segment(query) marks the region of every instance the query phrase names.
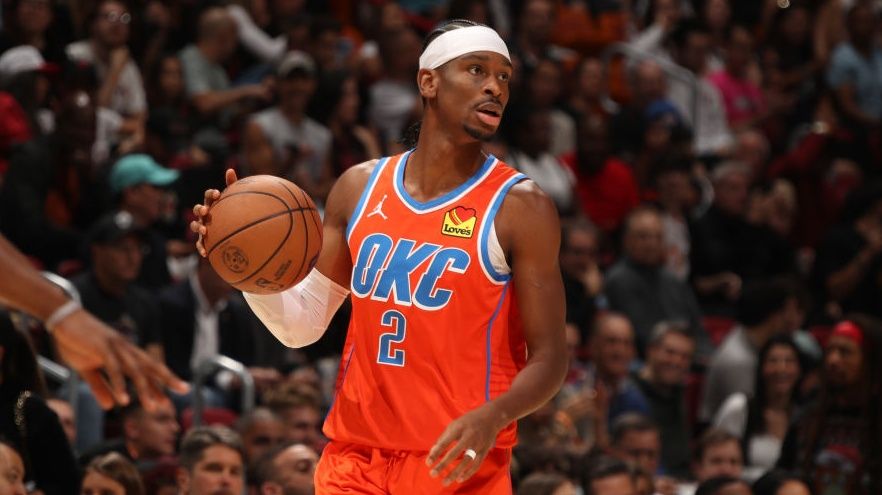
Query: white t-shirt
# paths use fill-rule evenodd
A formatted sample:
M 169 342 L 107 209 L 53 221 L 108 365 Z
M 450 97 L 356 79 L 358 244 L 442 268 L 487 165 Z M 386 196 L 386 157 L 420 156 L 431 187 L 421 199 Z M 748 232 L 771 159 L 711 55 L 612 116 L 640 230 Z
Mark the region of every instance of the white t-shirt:
M 143 113 L 146 108 L 146 98 L 144 86 L 140 72 L 133 60 L 129 59 L 126 63 L 120 75 L 117 85 L 112 94 L 109 108 L 124 116 L 128 116 Z M 89 39 L 68 44 L 66 50 L 68 57 L 72 60 L 90 64 L 95 67 L 99 79 L 103 81 L 107 76 L 109 66 L 95 56 L 94 49 Z

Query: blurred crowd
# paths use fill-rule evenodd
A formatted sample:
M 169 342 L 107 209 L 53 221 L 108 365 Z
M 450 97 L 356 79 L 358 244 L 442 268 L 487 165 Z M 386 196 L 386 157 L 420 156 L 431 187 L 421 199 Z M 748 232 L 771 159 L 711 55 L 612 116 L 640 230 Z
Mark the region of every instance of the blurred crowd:
M 123 409 L 103 412 L 85 385 L 45 378 L 35 356 L 59 361 L 44 328 L 22 313 L 2 313 L 0 330 L 0 495 L 15 494 L 312 494 L 312 473 L 325 442 L 320 425 L 331 404 L 348 315 L 345 305 L 322 340 L 304 349 L 286 349 L 264 329 L 237 293 L 197 256 L 188 224 L 206 188 L 223 188 L 223 170 L 287 177 L 322 205 L 336 177 L 356 163 L 406 150 L 423 107 L 414 82 L 424 34 L 445 19 L 464 18 L 492 26 L 508 41 L 516 71 L 502 128 L 486 149 L 533 179 L 556 202 L 563 221 L 560 263 L 566 290 L 570 372 L 558 397 L 520 423 L 511 476 L 517 494 L 676 495 L 876 495 L 882 491 L 882 198 L 882 54 L 879 1 L 849 0 L 178 0 L 3 0 L 0 30 L 0 230 L 41 269 L 63 276 L 84 307 L 198 387 L 149 412 L 136 401 Z M 210 366 L 220 355 L 242 363 L 244 373 Z M 257 404 L 241 399 L 254 389 Z

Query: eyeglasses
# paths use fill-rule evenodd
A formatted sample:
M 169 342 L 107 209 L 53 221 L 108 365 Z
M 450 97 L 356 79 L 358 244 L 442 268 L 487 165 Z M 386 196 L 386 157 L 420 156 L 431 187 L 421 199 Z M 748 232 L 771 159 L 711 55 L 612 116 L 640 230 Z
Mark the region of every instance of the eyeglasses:
M 131 15 L 127 12 L 121 12 L 123 13 L 115 12 L 107 12 L 103 14 L 103 18 L 112 24 L 117 23 L 128 25 L 131 21 Z

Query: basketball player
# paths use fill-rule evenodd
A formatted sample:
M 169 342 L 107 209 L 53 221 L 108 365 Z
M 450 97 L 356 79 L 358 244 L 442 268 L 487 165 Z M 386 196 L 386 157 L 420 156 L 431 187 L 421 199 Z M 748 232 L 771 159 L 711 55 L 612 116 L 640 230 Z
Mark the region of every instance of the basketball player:
M 404 154 L 364 163 L 345 172 L 332 189 L 326 206 L 323 247 L 315 269 L 296 287 L 275 295 L 244 294 L 255 313 L 282 342 L 298 348 L 318 340 L 339 305 L 351 292 L 353 312 L 342 359 L 336 396 L 323 430 L 330 439 L 316 471 L 316 492 L 325 494 L 446 493 L 510 494 L 509 463 L 516 436 L 515 421 L 540 407 L 556 393 L 565 375 L 564 298 L 558 261 L 559 223 L 553 203 L 531 180 L 482 151 L 482 143 L 496 132 L 508 97 L 512 66 L 505 43 L 494 30 L 465 21 L 454 21 L 431 33 L 421 55 L 417 83 L 426 108 L 416 148 Z M 201 220 L 220 193 L 211 189 L 194 211 Z M 207 228 L 197 220 L 191 227 L 204 236 Z M 228 185 L 237 178 L 228 170 Z
M 126 378 L 131 380 L 142 404 L 149 411 L 155 411 L 165 398 L 164 387 L 168 387 L 179 393 L 188 393 L 189 386 L 171 373 L 165 365 L 153 359 L 145 352 L 129 342 L 124 336 L 97 319 L 40 274 L 31 264 L 29 260 L 0 234 L 0 304 L 23 311 L 39 319 L 51 334 L 64 363 L 74 369 L 91 388 L 96 399 L 103 408 L 108 409 L 117 404 L 125 407 L 131 400 L 126 390 Z

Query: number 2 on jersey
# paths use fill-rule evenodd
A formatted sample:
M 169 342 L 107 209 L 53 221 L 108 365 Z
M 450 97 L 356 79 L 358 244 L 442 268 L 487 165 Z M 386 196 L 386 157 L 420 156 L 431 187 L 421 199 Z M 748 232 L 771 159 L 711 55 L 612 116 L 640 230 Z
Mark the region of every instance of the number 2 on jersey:
M 379 342 L 379 350 L 377 360 L 379 364 L 389 365 L 403 367 L 405 363 L 405 351 L 402 349 L 392 349 L 392 344 L 400 344 L 405 340 L 406 334 L 406 320 L 404 315 L 398 311 L 394 310 L 388 310 L 381 315 L 381 325 L 385 327 L 393 327 L 394 331 L 381 334 Z

